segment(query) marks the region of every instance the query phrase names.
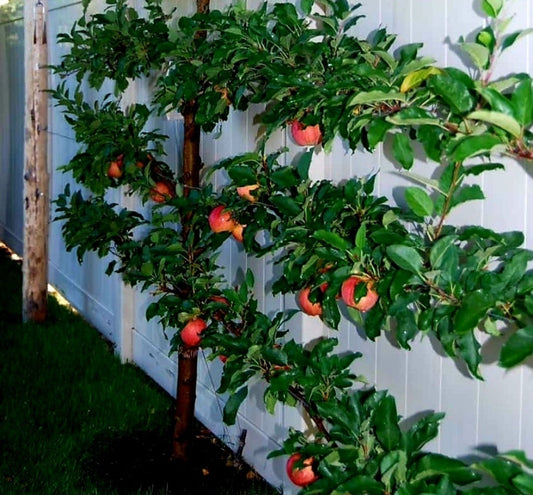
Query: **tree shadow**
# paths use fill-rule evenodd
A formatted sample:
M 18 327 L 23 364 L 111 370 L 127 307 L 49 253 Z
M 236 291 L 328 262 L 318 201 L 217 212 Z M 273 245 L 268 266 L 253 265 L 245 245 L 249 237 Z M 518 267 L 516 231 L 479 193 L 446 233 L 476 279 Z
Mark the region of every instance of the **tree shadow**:
M 181 462 L 170 460 L 170 451 L 171 431 L 142 430 L 126 431 L 106 431 L 95 437 L 94 441 L 82 456 L 80 462 L 85 475 L 94 484 L 119 495 L 128 495 L 140 493 L 175 495 L 184 495 L 204 493 L 249 493 L 256 489 L 258 493 L 273 494 L 278 492 L 260 478 L 251 468 L 236 458 L 232 451 L 226 447 L 206 428 L 198 424 L 192 444 L 189 462 Z

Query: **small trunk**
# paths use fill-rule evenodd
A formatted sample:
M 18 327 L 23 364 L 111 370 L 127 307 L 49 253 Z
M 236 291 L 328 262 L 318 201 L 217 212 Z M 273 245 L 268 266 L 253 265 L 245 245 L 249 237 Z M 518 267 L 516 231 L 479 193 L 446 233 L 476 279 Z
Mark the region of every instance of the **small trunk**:
M 193 436 L 194 418 L 194 414 L 196 394 L 197 368 L 197 359 L 198 353 L 197 349 L 188 349 L 180 352 L 178 360 L 178 374 L 177 393 L 174 422 L 174 428 L 172 448 L 172 459 L 179 461 L 187 461 L 189 457 L 190 445 Z
M 199 187 L 200 183 L 200 170 L 202 166 L 200 154 L 200 127 L 195 122 L 196 107 L 195 102 L 190 102 L 183 111 L 184 125 L 183 165 L 183 184 L 185 187 L 185 195 L 189 194 L 189 188 Z
M 182 349 L 178 356 L 178 381 L 177 386 L 174 430 L 172 446 L 172 459 L 180 461 L 187 461 L 189 457 L 190 445 L 193 437 L 194 425 L 194 415 L 196 395 L 197 367 L 198 349 Z M 188 195 L 190 188 L 199 187 L 201 162 L 200 155 L 200 128 L 195 122 L 195 103 L 191 101 L 183 113 L 184 123 L 183 175 L 184 194 Z M 188 230 L 186 227 L 183 233 L 184 238 L 188 236 Z

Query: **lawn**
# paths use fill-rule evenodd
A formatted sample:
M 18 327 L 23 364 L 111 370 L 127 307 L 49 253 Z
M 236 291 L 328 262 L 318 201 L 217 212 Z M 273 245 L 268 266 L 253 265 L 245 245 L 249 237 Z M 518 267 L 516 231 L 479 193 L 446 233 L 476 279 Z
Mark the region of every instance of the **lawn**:
M 11 260 L 8 252 L 0 247 L 0 283 L 3 295 L 0 299 L 0 494 L 5 495 L 53 495 L 205 494 L 273 494 L 278 492 L 261 480 L 247 467 L 235 462 L 230 451 L 224 448 L 199 424 L 191 463 L 186 466 L 174 465 L 169 461 L 173 400 L 135 366 L 122 364 L 99 333 L 68 308 L 61 306 L 51 297 L 49 301 L 49 318 L 45 324 L 21 323 L 21 263 Z

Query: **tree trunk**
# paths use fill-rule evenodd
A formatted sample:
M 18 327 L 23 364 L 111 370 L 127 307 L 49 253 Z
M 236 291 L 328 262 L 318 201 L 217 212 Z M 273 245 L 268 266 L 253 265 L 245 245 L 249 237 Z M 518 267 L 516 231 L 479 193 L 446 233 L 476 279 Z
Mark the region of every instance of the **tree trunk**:
M 172 460 L 185 461 L 189 460 L 190 446 L 193 437 L 194 425 L 194 415 L 196 395 L 197 369 L 197 365 L 198 349 L 185 349 L 179 352 L 178 361 L 178 370 L 177 393 L 175 406 L 174 429 L 172 447 Z
M 189 457 L 190 446 L 194 425 L 194 415 L 196 395 L 198 349 L 182 349 L 178 356 L 178 373 L 172 454 L 173 460 L 186 461 Z M 184 194 L 189 194 L 190 189 L 200 185 L 200 170 L 202 165 L 200 155 L 200 128 L 195 122 L 196 106 L 192 101 L 183 112 L 184 122 L 183 176 Z M 186 238 L 188 229 L 184 228 L 184 235 Z
M 47 10 L 45 5 L 26 0 L 24 9 L 25 23 L 25 135 L 24 158 L 24 202 L 23 279 L 23 302 L 22 315 L 24 321 L 45 321 L 47 314 L 49 203 L 49 181 L 47 153 L 47 116 L 48 110 L 46 89 L 48 80 L 46 22 Z
M 179 461 L 187 461 L 189 457 L 190 447 L 194 429 L 194 416 L 196 393 L 198 349 L 181 349 L 178 355 L 178 374 L 172 448 L 172 459 Z M 193 100 L 183 110 L 184 126 L 183 171 L 182 183 L 184 187 L 184 194 L 188 195 L 191 188 L 200 187 L 200 170 L 202 166 L 200 154 L 200 128 L 195 122 L 196 104 Z M 209 9 L 209 0 L 197 0 L 197 13 L 206 13 Z M 184 233 L 184 237 L 188 234 Z

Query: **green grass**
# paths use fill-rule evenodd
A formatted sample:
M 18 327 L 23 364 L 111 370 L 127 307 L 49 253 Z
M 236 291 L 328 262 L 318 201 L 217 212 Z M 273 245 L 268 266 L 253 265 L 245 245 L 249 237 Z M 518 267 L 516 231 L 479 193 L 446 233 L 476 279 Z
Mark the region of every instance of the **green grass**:
M 277 493 L 259 479 L 248 479 L 246 470 L 226 466 L 229 453 L 210 437 L 198 434 L 194 444 L 193 463 L 186 466 L 176 466 L 169 461 L 172 399 L 134 366 L 121 364 L 99 333 L 71 311 L 50 299 L 48 320 L 45 324 L 20 323 L 20 266 L 9 259 L 0 248 L 0 285 L 5 296 L 0 298 L 0 491 L 1 495 L 96 494 L 104 495 L 148 494 L 152 495 L 202 493 L 228 494 L 249 493 L 264 494 Z

